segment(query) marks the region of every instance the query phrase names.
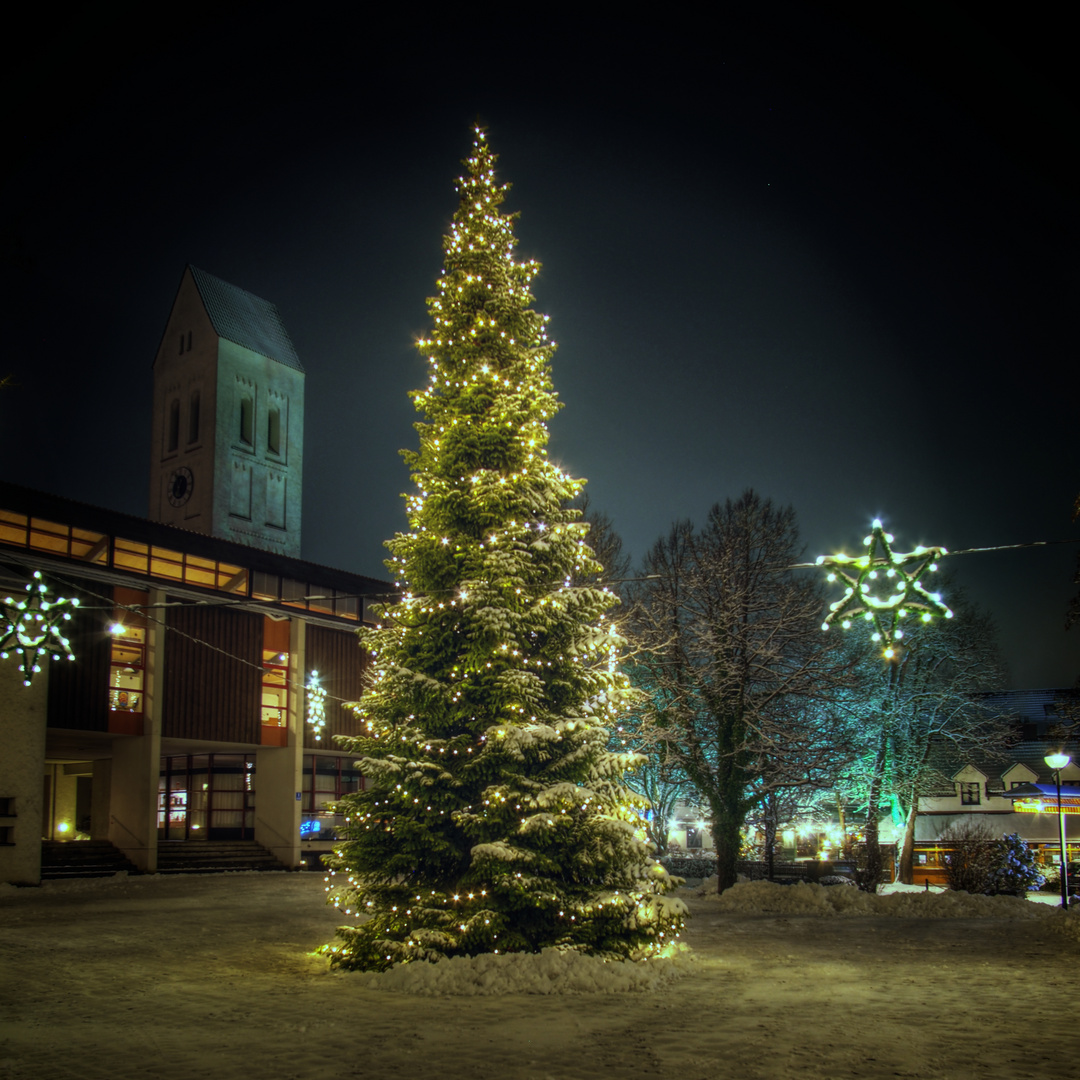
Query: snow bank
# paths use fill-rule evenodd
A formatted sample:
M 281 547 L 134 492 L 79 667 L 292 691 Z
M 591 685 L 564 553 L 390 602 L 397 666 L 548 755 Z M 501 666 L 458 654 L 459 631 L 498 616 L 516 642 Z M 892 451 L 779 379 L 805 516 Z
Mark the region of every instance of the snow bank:
M 456 957 L 434 963 L 416 962 L 396 966 L 383 973 L 342 972 L 342 977 L 358 981 L 367 988 L 423 996 L 499 996 L 509 994 L 554 995 L 637 992 L 657 989 L 686 973 L 691 963 L 689 950 L 684 945 L 676 956 L 636 962 L 608 960 L 575 952 L 547 949 L 538 954 L 486 954 L 470 958 Z
M 1054 909 L 1041 904 L 1033 904 L 1017 897 L 972 895 L 965 892 L 902 891 L 884 895 L 872 895 L 851 887 L 829 886 L 803 882 L 793 885 L 783 885 L 767 881 L 741 882 L 721 894 L 716 894 L 716 877 L 694 890 L 694 895 L 709 902 L 712 910 L 736 914 L 779 914 L 801 916 L 888 916 L 902 918 L 999 918 L 1017 920 L 1042 918 L 1053 914 Z

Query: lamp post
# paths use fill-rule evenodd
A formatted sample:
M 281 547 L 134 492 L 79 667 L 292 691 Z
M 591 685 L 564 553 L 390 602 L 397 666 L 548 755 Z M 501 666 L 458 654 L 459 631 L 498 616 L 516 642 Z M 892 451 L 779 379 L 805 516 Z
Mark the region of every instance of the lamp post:
M 1060 771 L 1070 763 L 1070 756 L 1062 752 L 1045 755 L 1044 760 L 1054 773 L 1057 799 L 1061 853 L 1060 883 L 1061 887 L 1061 905 L 1063 909 L 1068 910 L 1067 854 L 1066 847 L 1065 822 L 1061 799 Z

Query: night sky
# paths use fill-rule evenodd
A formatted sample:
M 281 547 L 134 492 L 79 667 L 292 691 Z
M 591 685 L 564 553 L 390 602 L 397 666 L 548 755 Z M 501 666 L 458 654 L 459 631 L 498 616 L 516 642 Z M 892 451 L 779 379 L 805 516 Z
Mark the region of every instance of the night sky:
M 441 265 L 441 239 L 457 201 L 452 185 L 477 118 L 486 124 L 519 219 L 519 254 L 542 261 L 536 307 L 553 318 L 555 383 L 565 407 L 552 424 L 551 457 L 589 482 L 591 502 L 610 516 L 636 560 L 676 518 L 703 519 L 710 505 L 751 487 L 798 510 L 807 556 L 857 548 L 875 515 L 895 533 L 899 551 L 921 542 L 963 548 L 1080 537 L 1070 511 L 1080 487 L 1075 332 L 1078 220 L 1072 159 L 1077 127 L 1063 27 L 972 20 L 951 4 L 892 6 L 893 24 L 872 24 L 853 6 L 761 3 L 631 18 L 629 8 L 570 18 L 540 5 L 523 21 L 456 8 L 439 17 L 368 15 L 364 6 L 223 4 L 186 7 L 173 25 L 146 25 L 143 7 L 117 3 L 65 24 L 53 15 L 30 30 L 4 77 L 3 267 L 4 373 L 16 384 L 0 395 L 1 475 L 12 481 L 136 515 L 147 513 L 151 364 L 184 267 L 189 262 L 277 304 L 307 371 L 303 553 L 308 560 L 384 578 L 382 541 L 403 526 L 407 473 L 395 451 L 415 445 L 408 391 L 426 382 L 426 366 L 412 343 L 428 329 L 425 304 Z M 1080 629 L 1063 632 L 1077 545 L 959 556 L 947 563 L 998 620 L 1014 687 L 1070 686 L 1080 672 Z

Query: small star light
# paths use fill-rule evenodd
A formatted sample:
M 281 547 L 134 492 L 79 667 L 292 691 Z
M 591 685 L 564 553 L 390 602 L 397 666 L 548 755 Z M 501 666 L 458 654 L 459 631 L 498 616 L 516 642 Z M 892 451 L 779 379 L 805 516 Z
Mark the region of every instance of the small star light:
M 68 638 L 61 632 L 60 626 L 72 618 L 70 609 L 78 606 L 79 600 L 59 597 L 54 600 L 48 599 L 48 590 L 40 572 L 34 571 L 33 581 L 25 586 L 26 597 L 19 600 L 7 595 L 0 602 L 2 617 L 0 621 L 0 659 L 7 659 L 11 651 L 20 653 L 25 686 L 30 687 L 33 674 L 41 672 L 40 661 L 43 657 L 55 658 L 64 655 L 70 662 L 75 660 Z
M 325 728 L 325 705 L 326 691 L 320 684 L 318 671 L 314 670 L 309 673 L 306 689 L 307 693 L 307 722 L 312 727 L 315 740 L 320 742 Z
M 937 570 L 936 560 L 947 554 L 946 548 L 917 546 L 910 554 L 895 554 L 891 547 L 894 537 L 885 532 L 881 521 L 875 518 L 870 535 L 863 540 L 868 549 L 865 555 L 850 557 L 842 554 L 817 557 L 816 564 L 831 568 L 826 580 L 833 582 L 842 577 L 848 587 L 843 597 L 831 605 L 822 627 L 826 631 L 837 620 L 845 630 L 851 627 L 853 616 L 860 616 L 873 625 L 872 640 L 886 643 L 882 654 L 889 660 L 895 658 L 904 633 L 898 624 L 909 614 L 920 613 L 921 621 L 928 622 L 936 615 L 951 619 L 954 613 L 943 603 L 940 593 L 926 591 L 920 579 L 924 572 Z M 882 586 L 889 592 L 883 598 L 871 591 Z

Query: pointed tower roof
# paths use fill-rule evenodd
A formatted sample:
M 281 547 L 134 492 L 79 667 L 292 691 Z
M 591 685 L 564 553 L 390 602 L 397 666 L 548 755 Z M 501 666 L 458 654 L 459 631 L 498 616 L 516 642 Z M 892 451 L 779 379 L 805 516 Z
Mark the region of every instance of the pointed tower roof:
M 188 266 L 208 315 L 218 336 L 302 372 L 304 371 L 292 342 L 275 305 L 193 266 Z

